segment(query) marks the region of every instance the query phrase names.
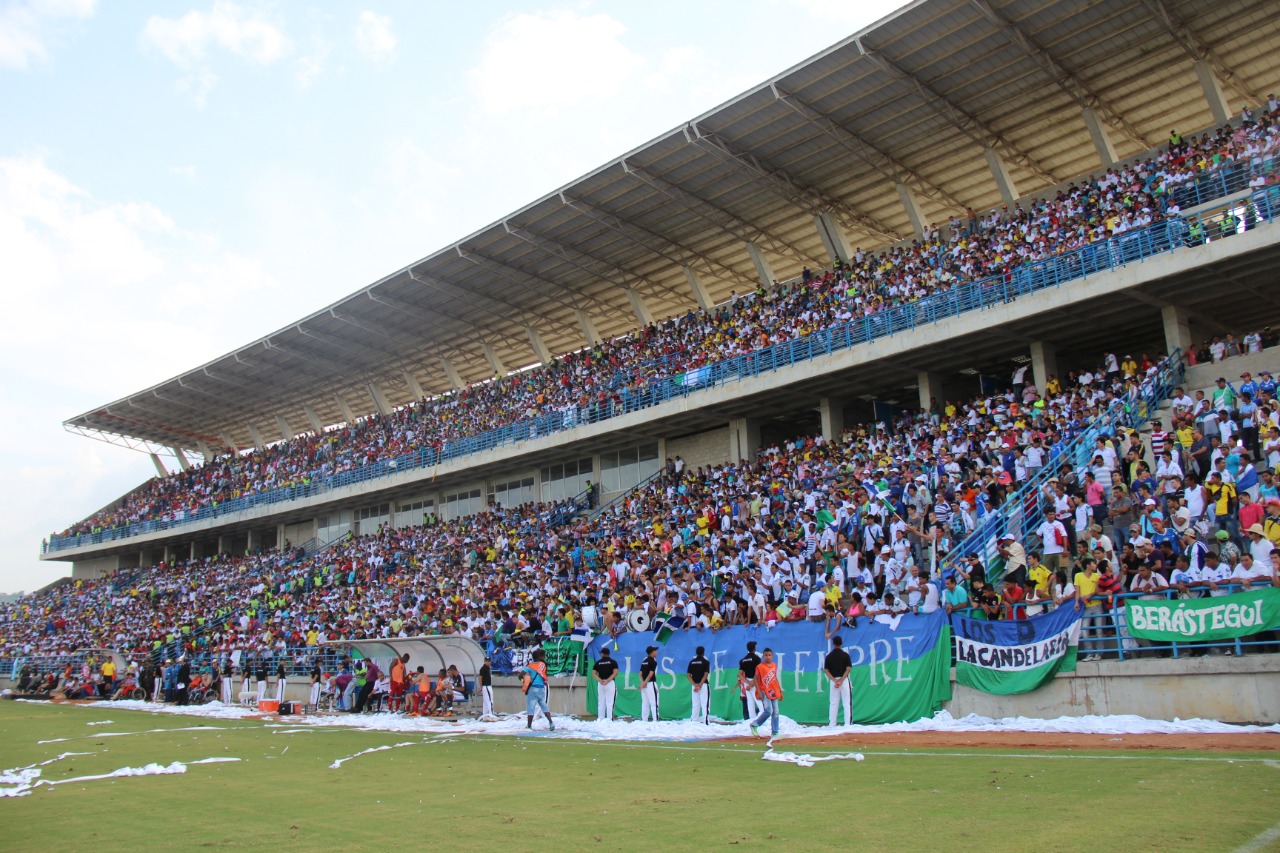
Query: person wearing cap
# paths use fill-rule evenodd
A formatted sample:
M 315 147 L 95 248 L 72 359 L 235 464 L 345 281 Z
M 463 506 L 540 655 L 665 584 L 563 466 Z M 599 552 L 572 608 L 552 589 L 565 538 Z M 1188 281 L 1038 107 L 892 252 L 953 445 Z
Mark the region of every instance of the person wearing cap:
M 481 700 L 481 719 L 494 719 L 493 705 L 492 664 L 490 656 L 486 654 L 477 676 L 477 684 Z M 409 657 L 406 653 L 402 658 L 407 667 Z M 405 688 L 401 690 L 402 694 Z
M 1276 547 L 1267 536 L 1265 526 L 1258 524 L 1254 524 L 1247 529 L 1246 534 L 1250 541 L 1249 551 L 1254 563 L 1265 566 L 1271 564 L 1271 553 Z
M 824 672 L 829 685 L 829 726 L 835 727 L 838 722 L 840 710 L 843 709 L 845 726 L 852 724 L 851 711 L 851 687 L 849 681 L 852 665 L 851 657 L 843 648 L 843 639 L 838 634 L 831 639 L 831 649 L 824 658 Z
M 687 668 L 686 676 L 691 686 L 692 721 L 709 724 L 709 698 L 710 692 L 709 677 L 711 669 L 711 663 L 705 656 L 705 647 L 697 646 L 695 650 L 695 655 L 690 661 Z
M 540 709 L 547 720 L 550 732 L 556 729 L 547 703 L 548 675 L 544 650 L 538 647 L 532 654 L 532 660 L 522 670 L 523 681 L 522 689 L 526 696 L 526 728 L 531 729 L 536 712 Z
M 618 671 L 617 663 L 612 659 L 610 649 L 607 644 L 601 647 L 599 657 L 592 667 L 592 678 L 597 684 L 597 718 L 601 721 L 612 721 L 616 699 L 616 678 Z
M 755 692 L 755 681 L 757 669 L 761 661 L 761 657 L 756 654 L 757 643 L 753 640 L 746 644 L 746 654 L 739 660 L 738 689 L 743 700 L 744 718 L 749 720 L 754 718 L 759 711 L 759 705 Z

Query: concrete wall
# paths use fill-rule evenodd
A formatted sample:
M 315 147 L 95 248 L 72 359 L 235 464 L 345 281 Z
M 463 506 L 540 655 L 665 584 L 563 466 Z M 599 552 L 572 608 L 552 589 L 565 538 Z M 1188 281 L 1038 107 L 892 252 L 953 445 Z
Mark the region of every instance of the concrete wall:
M 120 568 L 125 555 L 113 555 L 99 558 L 88 557 L 75 560 L 72 566 L 72 579 L 82 579 L 87 580 L 101 577 Z M 137 561 L 136 553 L 132 562 L 136 567 Z
M 1202 364 L 1187 368 L 1185 382 L 1185 386 L 1189 393 L 1199 390 L 1205 390 L 1207 396 L 1211 388 L 1215 387 L 1217 377 L 1225 378 L 1237 389 L 1242 381 L 1240 377 L 1243 372 L 1250 372 L 1256 380 L 1262 370 L 1269 370 L 1274 374 L 1280 375 L 1280 347 L 1274 347 L 1259 353 L 1248 354 L 1226 359 L 1222 362 Z
M 666 458 L 682 457 L 688 467 L 696 468 L 701 466 L 722 464 L 729 461 L 729 429 L 727 425 L 722 428 L 715 429 L 700 433 L 667 440 L 665 444 L 665 454 L 660 461 L 665 465 Z

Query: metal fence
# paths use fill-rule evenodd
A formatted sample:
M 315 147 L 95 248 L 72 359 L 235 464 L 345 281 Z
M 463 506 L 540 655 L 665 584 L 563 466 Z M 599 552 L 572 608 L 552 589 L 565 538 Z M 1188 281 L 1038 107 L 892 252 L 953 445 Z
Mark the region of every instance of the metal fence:
M 914 330 L 962 314 L 1012 302 L 1016 298 L 1184 248 L 1231 237 L 1272 221 L 1274 211 L 1280 211 L 1280 186 L 1269 186 L 1246 201 L 1237 201 L 1184 218 L 1167 220 L 989 277 L 789 341 L 650 381 L 635 390 L 624 386 L 611 397 L 578 409 L 550 412 L 464 438 L 446 442 L 439 448 L 423 447 L 408 454 L 286 487 L 255 493 L 170 518 L 149 520 L 82 535 L 50 538 L 45 552 L 98 544 L 179 527 L 271 505 L 325 494 L 331 491 L 417 469 L 432 468 L 457 458 L 489 451 L 635 412 L 701 391 L 799 364 L 891 335 Z

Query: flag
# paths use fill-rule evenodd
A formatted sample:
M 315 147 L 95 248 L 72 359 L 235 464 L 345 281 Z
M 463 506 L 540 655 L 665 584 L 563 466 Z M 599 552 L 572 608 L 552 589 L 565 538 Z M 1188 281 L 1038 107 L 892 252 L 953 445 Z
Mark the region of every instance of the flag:
M 1022 620 L 992 621 L 975 620 L 953 615 L 952 626 L 956 639 L 956 680 L 959 684 L 989 693 L 1007 695 L 1033 691 L 1062 671 L 1075 671 L 1080 627 L 1081 611 L 1067 605 L 1045 614 Z
M 706 382 L 709 376 L 710 368 L 706 366 L 697 368 L 675 376 L 675 383 L 680 386 L 690 388 Z

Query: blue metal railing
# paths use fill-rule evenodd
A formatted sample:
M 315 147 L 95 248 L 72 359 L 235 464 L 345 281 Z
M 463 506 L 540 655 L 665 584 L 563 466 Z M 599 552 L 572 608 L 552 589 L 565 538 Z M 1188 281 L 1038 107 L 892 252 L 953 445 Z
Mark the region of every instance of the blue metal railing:
M 1272 221 L 1274 212 L 1280 212 L 1280 186 L 1271 186 L 1245 200 L 1186 217 L 1164 221 L 995 275 L 795 339 L 649 382 L 637 390 L 565 411 L 549 412 L 468 437 L 443 443 L 439 449 L 423 447 L 409 453 L 324 477 L 309 478 L 298 484 L 245 496 L 183 514 L 181 518 L 148 520 L 86 534 L 51 538 L 45 552 L 98 544 L 165 530 L 275 504 L 310 497 L 410 470 L 434 467 L 451 460 L 635 412 L 703 390 L 791 366 L 958 315 L 1013 301 L 1018 297 L 1071 282 L 1172 251 L 1222 239 Z
M 1116 435 L 1118 428 L 1138 429 L 1157 415 L 1160 405 L 1183 380 L 1185 370 L 1180 349 L 1168 356 L 1154 379 L 1135 400 L 1127 401 L 1117 398 L 1110 407 L 1058 448 L 1051 448 L 1044 466 L 1007 497 L 1001 506 L 979 519 L 974 529 L 952 549 L 944 565 L 950 566 L 974 553 L 986 567 L 996 559 L 997 537 L 1009 531 L 1025 544 L 1043 522 L 1047 488 L 1051 479 L 1057 479 L 1062 464 L 1069 464 L 1074 471 L 1088 465 L 1094 454 L 1095 441 L 1100 437 Z

